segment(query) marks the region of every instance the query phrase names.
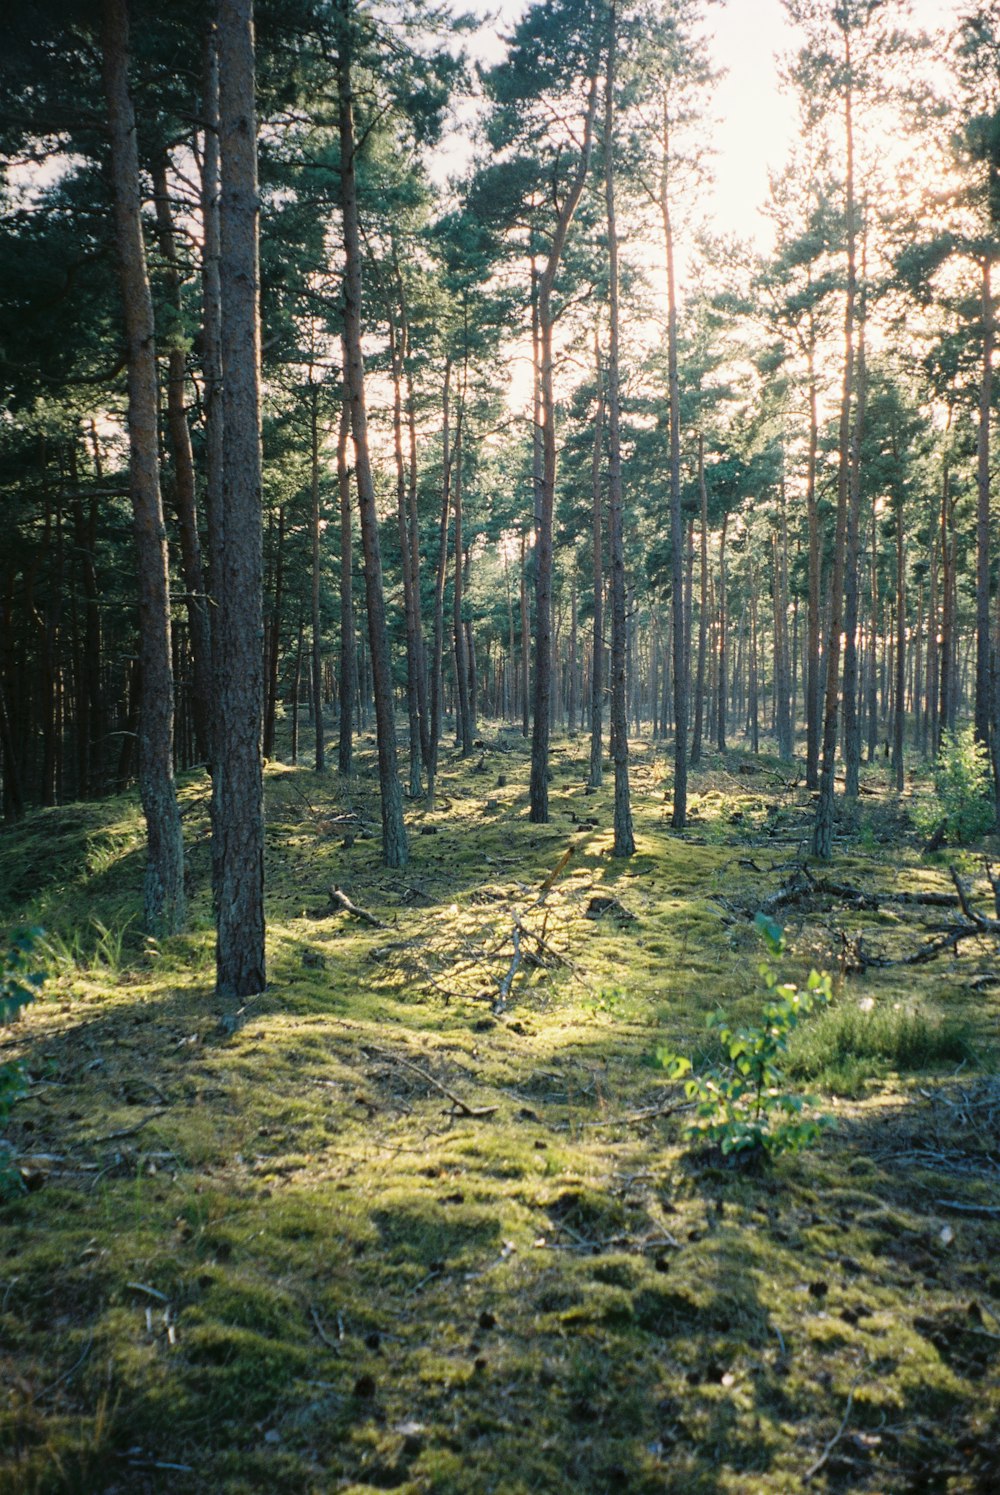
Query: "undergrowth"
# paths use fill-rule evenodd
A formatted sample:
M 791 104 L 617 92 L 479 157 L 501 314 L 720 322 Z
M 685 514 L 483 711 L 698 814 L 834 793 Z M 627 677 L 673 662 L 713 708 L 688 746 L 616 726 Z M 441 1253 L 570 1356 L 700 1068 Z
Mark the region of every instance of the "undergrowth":
M 528 749 L 516 735 L 487 731 L 481 765 L 442 759 L 437 808 L 409 807 L 412 861 L 404 873 L 379 868 L 373 741 L 359 743 L 359 773 L 348 783 L 276 762 L 266 772 L 269 989 L 231 1023 L 213 994 L 207 782 L 192 775 L 182 784 L 192 932 L 153 947 L 139 935 L 141 818 L 134 798 L 38 812 L 0 841 L 0 899 L 9 925 L 45 923 L 55 978 L 26 1021 L 0 1031 L 1 1062 L 21 1062 L 27 1091 L 7 1123 L 26 1189 L 0 1213 L 0 1494 L 312 1495 L 392 1489 L 430 1495 L 799 1491 L 812 1464 L 814 1491 L 914 1491 L 983 1491 L 1000 1483 L 996 1342 L 1000 1229 L 996 1216 L 995 950 L 976 940 L 928 965 L 837 975 L 835 1002 L 792 1033 L 782 1064 L 785 1090 L 815 1089 L 838 1124 L 812 1149 L 749 1175 L 687 1148 L 684 1093 L 648 1062 L 656 1042 L 719 1062 L 724 1051 L 704 1023 L 723 1006 L 733 1032 L 759 1025 L 762 1001 L 752 916 L 807 845 L 812 803 L 779 762 L 713 754 L 691 779 L 699 816 L 683 836 L 670 831 L 667 750 L 636 743 L 632 781 L 638 853 L 625 864 L 612 859 L 611 786 L 588 795 L 586 742 L 554 742 L 549 825 L 527 822 Z M 878 914 L 819 901 L 790 911 L 779 982 L 801 987 L 860 931 L 889 958 L 912 950 L 920 913 Z M 831 876 L 872 887 L 949 891 L 946 872 L 922 863 L 916 845 L 842 840 Z M 535 934 L 498 1011 L 497 990 L 511 966 L 514 917 Z M 334 882 L 386 927 L 366 925 L 329 905 Z M 572 842 L 576 852 L 541 903 L 541 888 Z

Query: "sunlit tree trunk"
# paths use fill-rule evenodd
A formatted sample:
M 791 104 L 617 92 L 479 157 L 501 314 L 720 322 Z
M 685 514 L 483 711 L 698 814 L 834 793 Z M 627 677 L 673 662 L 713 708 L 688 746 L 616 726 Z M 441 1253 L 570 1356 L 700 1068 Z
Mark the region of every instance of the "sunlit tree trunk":
M 677 326 L 677 306 L 674 261 L 674 241 L 670 207 L 670 123 L 668 101 L 664 96 L 662 106 L 661 160 L 659 204 L 666 254 L 668 311 L 669 480 L 672 559 L 674 750 L 674 771 L 672 827 L 683 830 L 687 819 L 687 740 L 689 693 L 688 644 L 684 604 L 683 537 L 680 479 L 680 425 Z
M 611 699 L 612 748 L 615 778 L 613 856 L 626 858 L 635 852 L 635 842 L 630 801 L 628 727 L 626 695 L 626 601 L 623 526 L 623 489 L 621 463 L 619 367 L 619 275 L 614 166 L 614 100 L 617 33 L 615 0 L 611 0 L 605 93 L 604 138 L 606 217 L 609 264 L 609 330 L 607 388 L 609 452 L 610 548 L 612 620 Z
M 337 79 L 341 162 L 340 179 L 344 245 L 344 343 L 346 351 L 346 383 L 350 401 L 363 550 L 370 651 L 376 719 L 381 800 L 383 858 L 388 867 L 405 867 L 408 852 L 398 768 L 390 660 L 385 611 L 377 513 L 369 447 L 362 347 L 362 290 L 360 229 L 357 197 L 353 78 L 353 20 L 351 0 L 337 0 L 338 32 Z
M 548 785 L 552 674 L 553 515 L 556 472 L 555 401 L 553 366 L 553 338 L 555 319 L 553 296 L 556 277 L 571 222 L 583 191 L 589 170 L 598 93 L 598 80 L 596 72 L 590 80 L 578 168 L 557 214 L 548 255 L 538 286 L 538 317 L 540 344 L 540 381 L 543 465 L 535 557 L 536 591 L 534 711 L 529 799 L 529 820 L 538 823 L 548 822 Z
M 590 761 L 588 783 L 593 789 L 601 786 L 603 773 L 604 642 L 603 637 L 604 620 L 603 611 L 604 597 L 601 475 L 604 435 L 604 394 L 599 344 L 595 333 L 597 401 L 594 423 L 591 476 L 592 501 L 593 620 L 591 679 Z
M 826 655 L 826 685 L 820 784 L 812 841 L 813 855 L 827 860 L 833 853 L 835 768 L 839 709 L 841 642 L 844 613 L 844 588 L 850 467 L 850 437 L 855 365 L 854 332 L 857 281 L 854 177 L 853 92 L 851 77 L 852 62 L 850 36 L 843 22 L 845 79 L 844 92 L 844 116 L 846 163 L 845 198 L 847 241 L 847 274 L 844 319 L 844 367 L 839 429 L 839 453 L 835 539 L 830 591 L 830 622 Z

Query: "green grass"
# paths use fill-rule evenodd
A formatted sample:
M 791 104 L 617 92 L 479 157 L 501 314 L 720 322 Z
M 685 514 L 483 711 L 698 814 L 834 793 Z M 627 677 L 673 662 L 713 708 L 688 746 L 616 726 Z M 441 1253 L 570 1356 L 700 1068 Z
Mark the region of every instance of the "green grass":
M 852 1411 L 813 1489 L 908 1491 L 932 1467 L 950 1491 L 990 1489 L 1000 1465 L 995 1344 L 1000 1223 L 939 1212 L 940 1198 L 989 1205 L 994 1185 L 996 989 L 972 984 L 992 971 L 993 953 L 970 942 L 959 959 L 838 978 L 837 1006 L 801 1028 L 789 1061 L 790 1084 L 830 1090 L 837 1127 L 817 1151 L 748 1175 L 684 1144 L 682 1098 L 652 1061 L 660 1044 L 697 1053 L 710 1012 L 752 1023 L 762 1004 L 751 912 L 779 884 L 809 825 L 809 797 L 739 774 L 740 755 L 710 759 L 692 781 L 699 816 L 684 837 L 670 833 L 667 755 L 638 744 L 632 772 L 638 853 L 627 865 L 611 859 L 611 789 L 585 794 L 586 742 L 558 743 L 548 827 L 526 821 L 527 751 L 488 749 L 484 773 L 445 757 L 437 810 L 411 806 L 412 864 L 402 873 L 378 867 L 378 803 L 367 771 L 347 784 L 275 763 L 267 772 L 269 987 L 227 1037 L 213 992 L 205 781 L 183 785 L 193 931 L 156 947 L 140 935 L 141 821 L 133 798 L 38 813 L 0 839 L 0 893 L 9 923 L 44 923 L 54 954 L 51 986 L 18 1027 L 0 1034 L 0 1058 L 23 1056 L 32 1083 L 8 1130 L 33 1187 L 0 1215 L 0 1495 L 66 1492 L 452 1492 L 791 1492 Z M 788 919 L 788 975 L 837 964 L 840 929 L 901 955 L 920 937 L 920 911 L 890 919 L 820 906 Z M 922 866 L 915 843 L 872 846 L 846 843 L 834 873 L 875 887 L 948 888 L 946 873 Z M 510 957 L 514 913 L 548 945 L 518 969 L 506 1013 L 491 1010 Z M 326 891 L 334 881 L 387 924 L 379 931 L 328 911 Z M 332 817 L 349 805 L 376 834 L 346 847 Z M 541 907 L 538 889 L 571 840 L 577 853 Z M 593 896 L 613 896 L 634 918 L 586 917 Z

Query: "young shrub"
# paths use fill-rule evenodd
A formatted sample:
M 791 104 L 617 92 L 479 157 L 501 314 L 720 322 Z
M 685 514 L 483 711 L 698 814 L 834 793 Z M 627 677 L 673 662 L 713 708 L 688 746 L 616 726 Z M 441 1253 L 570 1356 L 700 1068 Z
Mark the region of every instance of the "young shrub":
M 684 1087 L 689 1098 L 696 1100 L 696 1118 L 687 1129 L 689 1139 L 717 1144 L 724 1155 L 737 1154 L 774 1156 L 785 1151 L 797 1151 L 816 1143 L 829 1117 L 805 1115 L 813 1099 L 785 1090 L 782 1070 L 790 1036 L 809 1013 L 831 1001 L 831 977 L 811 970 L 804 990 L 780 981 L 767 958 L 757 968 L 771 999 L 763 1009 L 761 1025 L 737 1029 L 729 1026 L 724 1018 L 709 1019 L 728 1056 L 726 1062 L 702 1075 L 693 1075 L 690 1059 L 662 1050 L 657 1057 L 675 1080 L 690 1074 Z M 755 924 L 771 955 L 780 955 L 785 947 L 780 926 L 759 914 Z
M 15 1020 L 22 1009 L 35 999 L 46 978 L 44 970 L 38 969 L 33 952 L 43 931 L 36 929 L 15 931 L 0 968 L 0 1026 L 5 1026 Z M 0 1064 L 0 1127 L 5 1123 L 13 1104 L 24 1092 L 22 1067 L 15 1063 Z M 0 1200 L 20 1188 L 20 1177 L 12 1166 L 9 1146 L 0 1137 Z
M 994 820 L 990 764 L 987 748 L 975 736 L 974 728 L 970 725 L 947 735 L 943 740 L 933 771 L 935 794 L 933 799 L 918 807 L 915 815 L 918 831 L 928 836 L 942 830 L 949 844 L 960 845 L 973 841 L 992 827 Z

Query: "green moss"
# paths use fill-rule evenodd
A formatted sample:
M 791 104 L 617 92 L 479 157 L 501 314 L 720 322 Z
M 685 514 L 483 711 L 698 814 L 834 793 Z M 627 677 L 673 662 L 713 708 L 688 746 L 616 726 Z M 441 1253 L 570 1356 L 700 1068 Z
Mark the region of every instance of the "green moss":
M 212 966 L 204 778 L 184 785 L 194 930 L 153 950 L 132 937 L 141 881 L 141 817 L 132 798 L 31 817 L 5 845 L 33 871 L 30 887 L 5 857 L 0 882 L 19 920 L 44 911 L 65 941 L 86 933 L 58 992 L 12 1034 L 36 1083 L 11 1120 L 21 1155 L 39 1154 L 41 1185 L 0 1216 L 0 1354 L 8 1402 L 0 1407 L 0 1491 L 144 1488 L 197 1492 L 468 1491 L 792 1492 L 839 1426 L 853 1385 L 852 1428 L 875 1431 L 862 1476 L 873 1489 L 900 1490 L 931 1454 L 944 1465 L 960 1441 L 971 1479 L 988 1467 L 997 1407 L 989 1262 L 1000 1247 L 998 1222 L 953 1217 L 947 1246 L 933 1200 L 990 1201 L 996 990 L 972 984 L 991 964 L 972 943 L 955 962 L 871 972 L 843 982 L 834 1016 L 870 997 L 877 1013 L 910 1012 L 924 1024 L 814 1030 L 815 1051 L 792 1054 L 802 1085 L 838 1083 L 864 1099 L 832 1105 L 840 1126 L 815 1153 L 753 1176 L 681 1155 L 682 1098 L 648 1062 L 658 1042 L 692 1051 L 713 1009 L 752 1021 L 761 1002 L 750 913 L 781 881 L 768 833 L 804 834 L 811 805 L 793 790 L 770 802 L 759 781 L 739 774 L 740 755 L 710 758 L 693 778 L 698 830 L 677 837 L 663 818 L 666 756 L 642 744 L 633 767 L 639 854 L 627 865 L 608 858 L 611 786 L 585 797 L 583 747 L 560 756 L 548 829 L 527 822 L 527 752 L 494 754 L 508 782 L 484 818 L 484 778 L 445 758 L 436 811 L 414 810 L 413 862 L 403 875 L 379 868 L 377 838 L 347 848 L 319 827 L 346 804 L 337 780 L 277 766 L 267 772 L 270 986 L 232 1038 L 218 1033 Z M 831 874 L 872 887 L 947 888 L 946 878 L 904 847 L 887 867 L 874 834 L 849 846 Z M 570 961 L 521 967 L 506 1016 L 492 1017 L 488 999 L 509 962 L 512 909 Z M 790 973 L 837 962 L 829 912 L 804 909 L 791 926 Z M 903 907 L 892 922 L 837 908 L 836 924 L 902 954 L 920 937 Z M 572 835 L 571 811 L 601 825 L 540 906 L 536 892 Z M 324 910 L 333 880 L 392 926 L 380 932 Z M 637 918 L 626 925 L 585 916 L 594 893 L 613 893 Z M 92 920 L 128 931 L 117 966 L 97 954 Z M 160 1478 L 121 1457 L 133 1446 L 196 1472 Z M 345 801 L 377 826 L 375 780 L 360 774 Z M 474 1106 L 496 1106 L 490 1116 L 461 1115 L 432 1081 Z

